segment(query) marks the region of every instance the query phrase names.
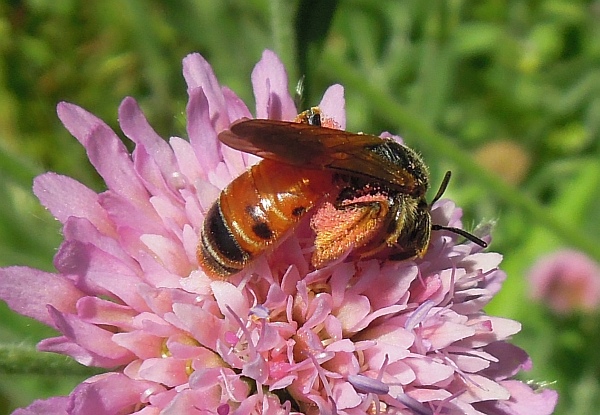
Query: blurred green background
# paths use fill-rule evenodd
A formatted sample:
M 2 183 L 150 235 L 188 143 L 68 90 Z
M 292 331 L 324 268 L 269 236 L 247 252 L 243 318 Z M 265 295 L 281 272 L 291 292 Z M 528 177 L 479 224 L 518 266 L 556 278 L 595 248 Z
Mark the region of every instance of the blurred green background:
M 181 59 L 188 53 L 198 51 L 211 63 L 221 83 L 232 88 L 253 109 L 250 73 L 265 47 L 277 51 L 288 68 L 291 89 L 302 74 L 305 78 L 305 106 L 316 105 L 328 84 L 341 83 L 346 87 L 348 130 L 375 133 L 386 130 L 402 135 L 408 144 L 422 152 L 431 169 L 434 188 L 448 168 L 455 174 L 446 195 L 465 208 L 464 227 L 471 229 L 481 221 L 496 221 L 491 249 L 502 253 L 508 278 L 500 295 L 487 308 L 488 313 L 521 320 L 524 330 L 513 339 L 531 354 L 535 368 L 522 379 L 551 384 L 561 394 L 556 414 L 597 414 L 600 406 L 600 344 L 598 312 L 559 317 L 527 298 L 526 273 L 539 256 L 568 245 L 600 260 L 600 1 L 573 0 L 521 1 L 438 1 L 353 0 L 349 1 L 185 0 L 170 2 L 134 0 L 108 0 L 102 2 L 26 0 L 0 3 L 0 267 L 16 264 L 52 270 L 52 257 L 61 240 L 59 226 L 31 194 L 32 177 L 48 170 L 71 176 L 99 191 L 104 188 L 76 140 L 62 127 L 54 111 L 58 101 L 71 101 L 98 115 L 118 132 L 117 107 L 125 95 L 137 98 L 151 123 L 162 136 L 185 135 L 183 116 L 187 92 L 181 73 Z M 43 397 L 67 393 L 90 373 L 51 355 L 59 370 L 49 363 L 43 374 L 18 365 L 0 364 L 0 415 Z M 1 304 L 0 337 L 4 345 L 31 346 L 53 332 L 27 319 L 12 314 Z M 0 360 L 10 360 L 11 346 L 1 346 Z

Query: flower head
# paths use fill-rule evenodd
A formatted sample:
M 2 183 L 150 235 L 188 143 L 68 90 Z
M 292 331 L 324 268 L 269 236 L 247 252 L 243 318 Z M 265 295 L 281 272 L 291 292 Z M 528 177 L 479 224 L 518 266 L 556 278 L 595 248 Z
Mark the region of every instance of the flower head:
M 573 250 L 562 250 L 541 258 L 532 268 L 529 273 L 530 293 L 533 299 L 542 301 L 558 314 L 565 314 L 575 311 L 591 311 L 600 307 L 600 266 L 584 254 Z
M 219 85 L 208 63 L 198 54 L 184 59 L 184 74 L 188 84 L 187 129 L 189 141 L 173 136 L 167 143 L 152 130 L 133 98 L 125 98 L 118 112 L 122 131 L 136 144 L 132 155 L 104 122 L 77 106 L 61 102 L 57 113 L 67 128 L 84 146 L 93 165 L 103 177 L 108 189 L 99 195 L 70 178 L 51 173 L 36 178 L 33 191 L 63 225 L 64 240 L 55 258 L 56 274 L 20 267 L 0 269 L 0 296 L 14 309 L 56 328 L 62 336 L 41 341 L 38 349 L 65 354 L 84 364 L 108 369 L 106 373 L 87 379 L 68 396 L 41 401 L 15 413 L 122 414 L 316 414 L 516 414 L 551 414 L 557 395 L 551 390 L 536 391 L 511 377 L 531 365 L 526 353 L 505 341 L 521 328 L 517 322 L 487 315 L 481 310 L 499 289 L 506 275 L 498 269 L 500 254 L 482 252 L 476 244 L 457 242 L 457 235 L 434 232 L 429 249 L 422 259 L 398 262 L 374 260 L 338 261 L 315 271 L 309 264 L 314 237 L 306 220 L 272 252 L 257 259 L 247 269 L 224 281 L 211 280 L 197 264 L 196 250 L 204 216 L 222 188 L 259 159 L 221 145 L 216 135 L 238 119 L 252 114 L 233 92 Z M 267 50 L 252 73 L 257 117 L 292 120 L 298 112 L 288 91 L 285 70 L 276 56 Z M 345 123 L 343 88 L 337 84 L 328 89 L 320 104 L 321 111 L 343 130 Z M 431 212 L 434 223 L 460 228 L 461 211 L 449 199 L 436 202 Z

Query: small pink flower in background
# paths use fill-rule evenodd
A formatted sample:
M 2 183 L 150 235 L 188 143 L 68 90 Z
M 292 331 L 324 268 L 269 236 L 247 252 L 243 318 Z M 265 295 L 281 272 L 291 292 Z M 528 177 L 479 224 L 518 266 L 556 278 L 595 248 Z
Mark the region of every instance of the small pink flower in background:
M 37 177 L 33 188 L 40 201 L 62 222 L 65 239 L 54 260 L 57 274 L 21 267 L 0 269 L 0 295 L 13 309 L 56 328 L 62 335 L 41 342 L 38 349 L 67 355 L 86 365 L 107 368 L 107 372 L 84 381 L 69 396 L 38 401 L 14 414 L 138 414 L 143 415 L 232 414 L 461 414 L 476 415 L 551 414 L 558 398 L 554 390 L 535 390 L 512 377 L 532 365 L 526 353 L 506 341 L 521 329 L 518 322 L 486 315 L 482 310 L 499 289 L 506 275 L 498 269 L 500 254 L 483 252 L 475 243 L 456 242 L 457 236 L 434 231 L 429 252 L 419 261 L 388 262 L 375 260 L 336 263 L 316 271 L 309 268 L 313 238 L 307 221 L 270 254 L 260 258 L 247 269 L 226 281 L 212 281 L 196 264 L 196 249 L 204 215 L 223 187 L 259 159 L 220 145 L 216 135 L 238 119 L 252 114 L 232 91 L 219 85 L 208 63 L 200 55 L 190 55 L 183 61 L 189 96 L 187 111 L 189 141 L 173 136 L 167 143 L 152 130 L 133 98 L 125 98 L 118 112 L 123 133 L 136 144 L 131 155 L 115 134 L 99 119 L 73 104 L 60 103 L 58 113 L 65 126 L 84 146 L 93 165 L 104 178 L 108 190 L 99 195 L 70 178 L 51 173 Z M 287 89 L 287 77 L 279 59 L 267 50 L 252 75 L 258 117 L 291 120 L 298 112 Z M 345 125 L 343 88 L 336 84 L 327 90 L 320 105 L 322 112 L 343 129 Z M 439 200 L 432 209 L 433 223 L 460 227 L 461 210 L 448 200 Z
M 565 314 L 577 311 L 592 311 L 600 308 L 600 265 L 584 254 L 573 250 L 562 250 L 543 257 L 533 266 L 529 273 L 530 293 L 533 298 L 544 303 L 558 314 Z

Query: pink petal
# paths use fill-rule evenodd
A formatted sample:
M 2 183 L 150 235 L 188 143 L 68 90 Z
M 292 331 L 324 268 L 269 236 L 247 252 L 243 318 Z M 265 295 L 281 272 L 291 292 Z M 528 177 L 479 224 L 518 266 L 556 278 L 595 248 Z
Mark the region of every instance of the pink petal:
M 413 334 L 401 328 L 396 324 L 383 324 L 369 328 L 361 332 L 361 340 L 372 340 L 376 342 L 374 346 L 364 351 L 365 354 L 368 358 L 370 366 L 378 368 L 383 364 L 387 356 L 390 362 L 393 362 L 404 359 L 409 353 L 408 348 L 413 345 L 415 338 Z
M 469 338 L 477 332 L 474 329 L 463 324 L 446 321 L 441 324 L 425 328 L 421 331 L 421 335 L 431 343 L 431 348 L 434 350 L 440 350 L 462 339 Z
M 231 122 L 238 120 L 242 118 L 253 118 L 251 112 L 243 101 L 230 89 L 226 87 L 222 87 L 222 92 L 225 99 L 229 120 Z
M 304 323 L 304 327 L 311 329 L 324 322 L 327 317 L 332 313 L 332 300 L 330 295 L 323 293 L 321 293 L 311 302 L 309 307 L 308 314 L 308 319 Z
M 81 384 L 73 391 L 71 397 L 70 414 L 77 414 L 112 415 L 122 413 L 132 413 L 133 410 L 146 400 L 149 395 L 164 390 L 161 386 L 151 382 L 133 380 L 124 375 L 116 373 L 107 373 L 109 374 L 99 376 Z
M 223 321 L 207 311 L 199 307 L 189 304 L 173 304 L 173 310 L 175 315 L 180 322 L 181 328 L 190 332 L 194 339 L 196 339 L 200 344 L 213 350 L 216 350 L 217 340 L 223 337 L 226 328 Z M 169 321 L 176 325 L 176 322 L 166 316 Z
M 364 329 L 370 325 L 373 321 L 380 317 L 394 315 L 406 310 L 406 306 L 402 305 L 392 305 L 392 306 L 380 308 L 378 310 L 371 313 L 357 323 L 357 325 L 353 327 L 352 331 L 356 332 Z
M 477 356 L 473 356 L 468 354 L 452 354 L 448 357 L 456 364 L 457 368 L 464 372 L 471 373 L 477 373 L 482 371 L 486 369 L 490 366 L 490 361 Z
M 161 263 L 157 262 L 157 258 L 147 253 L 142 254 L 140 257 L 140 263 L 142 264 L 144 271 L 144 280 L 149 286 L 158 287 L 161 289 L 181 288 L 181 278 L 190 274 L 186 273 L 181 275 L 174 273 L 165 268 Z M 142 288 L 138 291 L 141 293 Z M 148 288 L 147 284 L 144 288 Z
M 213 171 L 209 173 L 208 178 L 211 184 L 215 185 L 220 189 L 224 188 L 235 178 L 231 174 L 225 162 L 220 162 Z
M 47 415 L 68 415 L 67 409 L 70 397 L 62 396 L 41 400 L 36 400 L 26 408 L 18 409 L 11 414 L 14 415 L 38 415 L 42 414 Z
M 448 225 L 456 210 L 458 210 L 455 203 L 449 199 L 441 199 L 432 206 L 431 212 L 433 223 L 437 223 L 441 224 Z
M 273 324 L 264 324 L 263 330 L 261 331 L 261 335 L 256 345 L 256 350 L 259 352 L 268 352 L 275 349 L 278 349 L 285 346 L 285 341 L 280 334 L 280 329 L 286 335 L 291 335 L 295 331 L 290 327 L 288 332 L 285 332 L 283 328 L 274 326 Z
M 144 206 L 144 202 L 149 198 L 146 190 L 139 180 L 128 151 L 116 134 L 103 122 L 84 110 L 74 105 L 62 102 L 58 106 L 58 115 L 69 130 L 82 144 L 86 149 L 91 162 L 107 184 L 108 188 L 125 197 L 135 205 Z
M 481 347 L 499 340 L 504 340 L 517 333 L 521 330 L 521 325 L 519 322 L 512 320 L 498 317 L 488 316 L 479 316 L 481 317 L 471 319 L 469 323 L 471 327 L 477 328 L 477 335 L 470 339 L 465 340 L 473 347 Z M 490 323 L 492 330 L 483 329 Z
M 350 383 L 346 382 L 337 382 L 333 388 L 333 398 L 335 399 L 336 405 L 339 409 L 355 408 L 360 404 L 362 400 L 354 388 Z
M 174 241 L 169 238 L 164 237 L 160 235 L 142 235 L 140 239 L 148 248 L 156 260 L 169 271 L 177 275 L 184 276 L 189 275 L 191 268 L 191 264 L 187 261 L 187 257 L 182 249 L 179 241 Z
M 142 408 L 142 409 L 135 412 L 135 415 L 160 415 L 161 413 L 161 408 L 157 407 L 146 406 Z
M 554 411 L 558 399 L 558 395 L 556 391 L 545 389 L 534 391 L 527 385 L 522 382 L 514 380 L 501 381 L 502 386 L 508 389 L 511 395 L 510 400 L 506 401 L 497 402 L 496 407 L 512 415 L 551 415 Z
M 119 236 L 123 239 L 124 228 L 136 229 L 140 233 L 154 233 L 158 234 L 166 232 L 165 231 L 159 216 L 149 202 L 149 197 L 146 197 L 147 206 L 141 209 L 129 200 L 122 196 L 109 190 L 99 195 L 99 200 L 100 204 L 106 211 L 112 221 L 119 230 Z
M 193 149 L 200 167 L 200 172 L 209 172 L 215 169 L 221 158 L 217 136 L 215 129 L 211 128 L 210 109 L 210 104 L 204 92 L 200 87 L 191 91 L 186 110 L 188 123 L 187 124 L 187 131 L 191 145 Z
M 266 300 L 263 305 L 268 308 L 273 308 L 284 304 L 287 298 L 287 297 L 279 285 L 274 284 L 270 286 L 266 298 Z
M 343 336 L 342 329 L 342 325 L 340 321 L 332 315 L 326 317 L 325 321 L 324 321 L 326 332 L 334 339 L 342 338 Z
M 503 256 L 499 253 L 487 252 L 482 252 L 469 255 L 466 259 L 460 262 L 457 266 L 467 268 L 467 271 L 470 272 L 480 271 L 485 274 L 497 268 L 500 264 L 502 260 Z
M 189 380 L 186 371 L 187 362 L 184 360 L 177 359 L 166 357 L 168 358 L 150 358 L 143 361 L 139 369 L 139 374 L 143 379 L 152 381 L 171 387 L 184 384 Z
M 496 295 L 500 290 L 504 281 L 505 281 L 507 276 L 505 272 L 501 270 L 497 270 L 492 272 L 486 276 L 485 282 L 485 286 L 492 296 Z
M 474 289 L 463 290 L 455 292 L 453 300 L 456 301 L 456 305 L 451 308 L 458 313 L 467 315 L 475 313 L 482 309 L 493 297 L 493 293 L 486 288 L 476 288 Z
M 355 328 L 361 320 L 365 318 L 371 311 L 370 303 L 368 298 L 364 296 L 348 294 L 345 297 L 345 302 L 336 310 L 333 311 L 342 324 L 342 327 L 345 332 L 356 332 Z
M 160 356 L 164 342 L 162 337 L 155 336 L 145 332 L 139 331 L 131 331 L 133 332 L 117 333 L 113 336 L 113 341 L 120 346 L 129 350 L 141 359 L 145 359 L 154 358 Z
M 430 386 L 448 379 L 454 375 L 454 369 L 447 365 L 437 362 L 430 358 L 424 357 L 409 357 L 403 360 L 416 374 L 416 379 L 415 384 L 422 386 Z
M 188 262 L 191 264 L 197 264 L 197 259 L 196 252 L 198 243 L 198 239 L 199 231 L 194 230 L 191 225 L 184 225 L 182 238 L 183 240 L 183 246 L 187 255 Z
M 230 123 L 226 111 L 225 102 L 221 88 L 210 64 L 199 54 L 189 54 L 183 61 L 183 71 L 184 77 L 188 85 L 188 94 L 190 97 L 198 92 L 195 90 L 202 90 L 206 98 L 210 112 L 209 118 L 213 122 L 204 126 L 213 125 L 218 132 L 226 129 Z M 190 119 L 188 114 L 188 124 L 194 120 Z
M 485 370 L 486 375 L 495 379 L 506 379 L 517 374 L 521 370 L 529 370 L 532 368 L 532 364 L 531 360 L 525 351 L 516 346 L 506 342 L 495 342 L 486 346 L 484 350 L 498 360 L 491 363 L 489 369 Z
M 117 240 L 112 237 L 101 234 L 87 219 L 74 217 L 70 217 L 66 222 L 63 231 L 64 238 L 68 241 L 74 240 L 82 243 L 94 245 L 101 250 L 117 258 L 124 263 L 131 269 L 141 271 L 138 264 L 128 253 L 124 251 L 122 247 Z
M 180 172 L 179 176 L 182 182 L 177 188 L 188 188 L 192 186 L 200 179 L 205 177 L 205 173 L 201 169 L 192 147 L 189 142 L 178 137 L 172 137 L 170 140 L 170 145 L 174 152 Z
M 57 328 L 63 333 L 65 337 L 89 351 L 91 354 L 96 355 L 96 361 L 99 366 L 106 367 L 112 367 L 128 363 L 134 357 L 129 351 L 117 345 L 111 340 L 113 333 L 103 329 L 93 324 L 86 323 L 77 317 L 72 315 L 61 313 L 50 306 L 49 311 L 55 321 Z
M 33 190 L 40 201 L 57 219 L 63 223 L 71 216 L 89 219 L 88 220 L 101 232 L 106 235 L 115 236 L 115 231 L 111 222 L 107 214 L 98 201 L 98 194 L 88 188 L 70 177 L 60 175 L 53 173 L 46 173 L 35 178 L 33 186 Z
M 401 298 L 407 293 L 412 283 L 418 277 L 418 268 L 415 266 L 404 266 L 400 267 L 400 263 L 390 263 L 380 269 L 375 284 L 370 284 L 366 289 L 364 293 L 369 299 L 374 310 L 398 303 Z
M 61 273 L 77 277 L 76 286 L 88 293 L 102 294 L 118 298 L 136 310 L 146 310 L 147 307 L 140 297 L 136 289 L 142 282 L 136 275 L 136 273 L 116 258 L 100 250 L 96 247 L 88 244 L 83 244 L 76 241 L 66 241 L 61 246 L 55 258 L 54 265 Z
M 200 214 L 201 219 L 204 220 L 204 214 L 207 212 L 218 197 L 221 191 L 219 187 L 211 183 L 200 181 L 197 185 L 197 197 L 195 198 L 198 203 L 197 205 L 193 205 L 190 200 L 189 207 L 197 210 Z M 196 227 L 200 230 L 202 222 Z M 188 218 L 195 217 L 190 215 L 188 210 Z M 194 197 L 190 194 L 190 198 Z
M 469 374 L 464 384 L 465 389 L 466 389 L 464 393 L 460 395 L 460 400 L 468 403 L 489 400 L 505 400 L 509 399 L 511 395 L 509 391 L 498 383 L 483 376 L 474 374 Z
M 188 333 L 182 334 L 171 335 L 166 342 L 166 346 L 172 357 L 179 359 L 194 359 L 208 367 L 214 367 L 222 364 L 220 357 L 213 352 L 206 348 L 199 346 L 195 340 L 196 339 L 191 338 Z
M 166 175 L 163 174 L 156 160 L 150 152 L 142 144 L 138 144 L 133 152 L 134 164 L 134 169 L 138 174 L 141 181 L 151 195 L 155 196 L 168 197 L 173 204 L 177 204 L 180 200 L 179 194 L 176 189 L 172 187 L 173 181 L 173 171 Z
M 190 274 L 186 274 L 180 275 L 170 271 L 157 261 L 156 257 L 152 256 L 148 253 L 144 253 L 140 255 L 140 264 L 142 265 L 144 272 L 144 280 L 147 284 L 138 287 L 139 294 L 141 295 L 144 289 L 151 289 L 151 287 L 158 287 L 162 290 L 173 288 L 181 288 L 181 278 Z
M 350 279 L 355 275 L 355 264 L 348 262 L 350 263 L 342 263 L 335 267 L 330 280 L 331 288 L 332 306 L 335 308 L 342 306 L 345 300 Z M 363 284 L 367 279 L 368 281 L 369 273 L 361 274 L 358 280 Z M 360 287 L 352 287 L 355 289 L 347 293 L 354 295 L 361 294 Z M 379 268 L 376 263 L 375 264 L 375 268 Z M 372 272 L 370 276 L 374 276 Z M 310 281 L 306 282 L 310 284 Z
M 219 406 L 220 400 L 219 388 L 212 388 L 208 390 L 183 390 L 178 392 L 169 404 L 161 413 L 161 415 L 202 415 L 207 412 L 214 413 L 215 408 Z M 240 412 L 240 414 L 251 414 L 251 412 Z
M 309 265 L 300 245 L 298 238 L 293 235 L 284 240 L 279 247 L 278 254 L 270 258 L 270 261 L 266 261 L 266 256 L 261 257 L 256 263 L 255 272 L 259 272 L 263 275 L 277 275 L 277 273 L 285 274 L 289 269 L 294 268 L 299 271 L 305 273 L 308 271 Z
M 60 337 L 48 338 L 40 341 L 37 346 L 37 350 L 45 352 L 51 352 L 64 355 L 69 356 L 81 364 L 86 366 L 111 367 L 112 361 L 106 362 L 105 359 L 101 359 L 95 354 L 90 352 L 83 347 L 77 344 L 64 336 L 58 336 Z
M 268 380 L 269 376 L 269 369 L 267 363 L 261 355 L 257 353 L 252 359 L 244 363 L 242 370 L 242 375 L 250 378 L 261 384 L 263 384 Z
M 61 276 L 26 267 L 17 267 L 0 268 L 0 297 L 8 304 L 10 308 L 19 313 L 35 319 L 45 324 L 56 327 L 48 312 L 47 305 L 50 304 L 60 311 L 66 313 L 74 313 L 76 309 L 76 303 L 84 294 L 74 286 L 72 282 Z
M 249 310 L 248 304 L 241 291 L 239 288 L 228 282 L 222 281 L 216 281 L 211 284 L 211 288 L 220 310 L 222 314 L 228 318 L 230 318 L 232 312 L 239 317 L 244 318 L 248 316 Z
M 170 232 L 180 237 L 181 235 L 181 229 L 188 223 L 183 204 L 177 203 L 175 204 L 170 198 L 161 196 L 154 196 L 149 200 L 157 213 L 162 219 L 164 223 L 164 227 Z
M 119 121 L 121 128 L 125 135 L 138 145 L 142 145 L 148 152 L 159 167 L 164 177 L 167 178 L 177 171 L 175 158 L 172 150 L 167 142 L 155 132 L 148 122 L 136 101 L 132 97 L 127 97 L 122 102 L 119 108 Z
M 80 299 L 77 304 L 77 314 L 80 319 L 85 322 L 97 325 L 111 326 L 129 330 L 133 329 L 133 319 L 139 313 L 125 305 L 117 304 L 111 301 L 104 300 L 100 298 L 88 296 Z
M 333 84 L 325 92 L 319 106 L 323 114 L 327 117 L 333 119 L 338 126 L 339 129 L 344 130 L 346 129 L 346 113 L 345 108 L 344 87 L 339 84 Z
M 345 378 L 349 376 L 357 374 L 361 369 L 360 364 L 355 354 L 356 348 L 349 339 L 344 339 L 326 347 L 326 352 L 335 352 L 335 356 L 326 362 L 326 368 L 335 368 L 335 372 Z M 342 344 L 335 344 L 340 343 Z
M 161 288 L 156 288 L 145 285 L 139 288 L 140 294 L 149 308 L 151 312 L 158 316 L 162 316 L 173 311 L 173 305 L 179 303 L 189 303 L 191 304 L 197 302 L 197 295 L 177 289 Z
M 247 167 L 245 153 L 233 149 L 226 146 L 222 146 L 221 151 L 230 176 L 234 178 L 239 176 L 247 170 Z
M 287 74 L 283 64 L 275 53 L 269 50 L 265 50 L 260 61 L 256 65 L 251 76 L 254 92 L 256 104 L 256 118 L 274 119 L 281 120 L 293 120 L 297 114 L 294 102 L 289 92 Z
M 161 409 L 168 407 L 171 402 L 177 397 L 179 393 L 183 393 L 187 390 L 179 391 L 174 388 L 166 390 L 166 391 L 151 395 L 147 398 L 152 407 L 159 408 L 160 412 L 159 411 L 160 415 L 164 415 L 166 413 Z
M 57 106 L 57 113 L 59 118 L 69 132 L 85 146 L 87 142 L 90 131 L 99 126 L 105 126 L 106 124 L 100 119 L 94 115 L 80 107 L 70 103 L 64 102 L 60 102 Z
M 134 320 L 134 325 L 139 328 L 150 334 L 162 337 L 167 337 L 180 332 L 175 327 L 164 319 L 160 317 L 155 314 L 148 312 L 143 312 L 136 316 Z

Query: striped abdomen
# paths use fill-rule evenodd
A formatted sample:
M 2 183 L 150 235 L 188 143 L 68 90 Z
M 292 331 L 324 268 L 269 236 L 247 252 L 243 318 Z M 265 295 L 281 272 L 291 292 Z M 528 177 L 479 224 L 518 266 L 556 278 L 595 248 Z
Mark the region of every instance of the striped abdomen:
M 333 189 L 332 172 L 315 169 L 305 169 L 264 159 L 233 181 L 224 189 L 206 215 L 197 253 L 200 264 L 208 274 L 214 277 L 225 278 L 242 270 L 248 263 L 280 241 L 282 236 L 296 225 L 304 215 L 319 201 Z

